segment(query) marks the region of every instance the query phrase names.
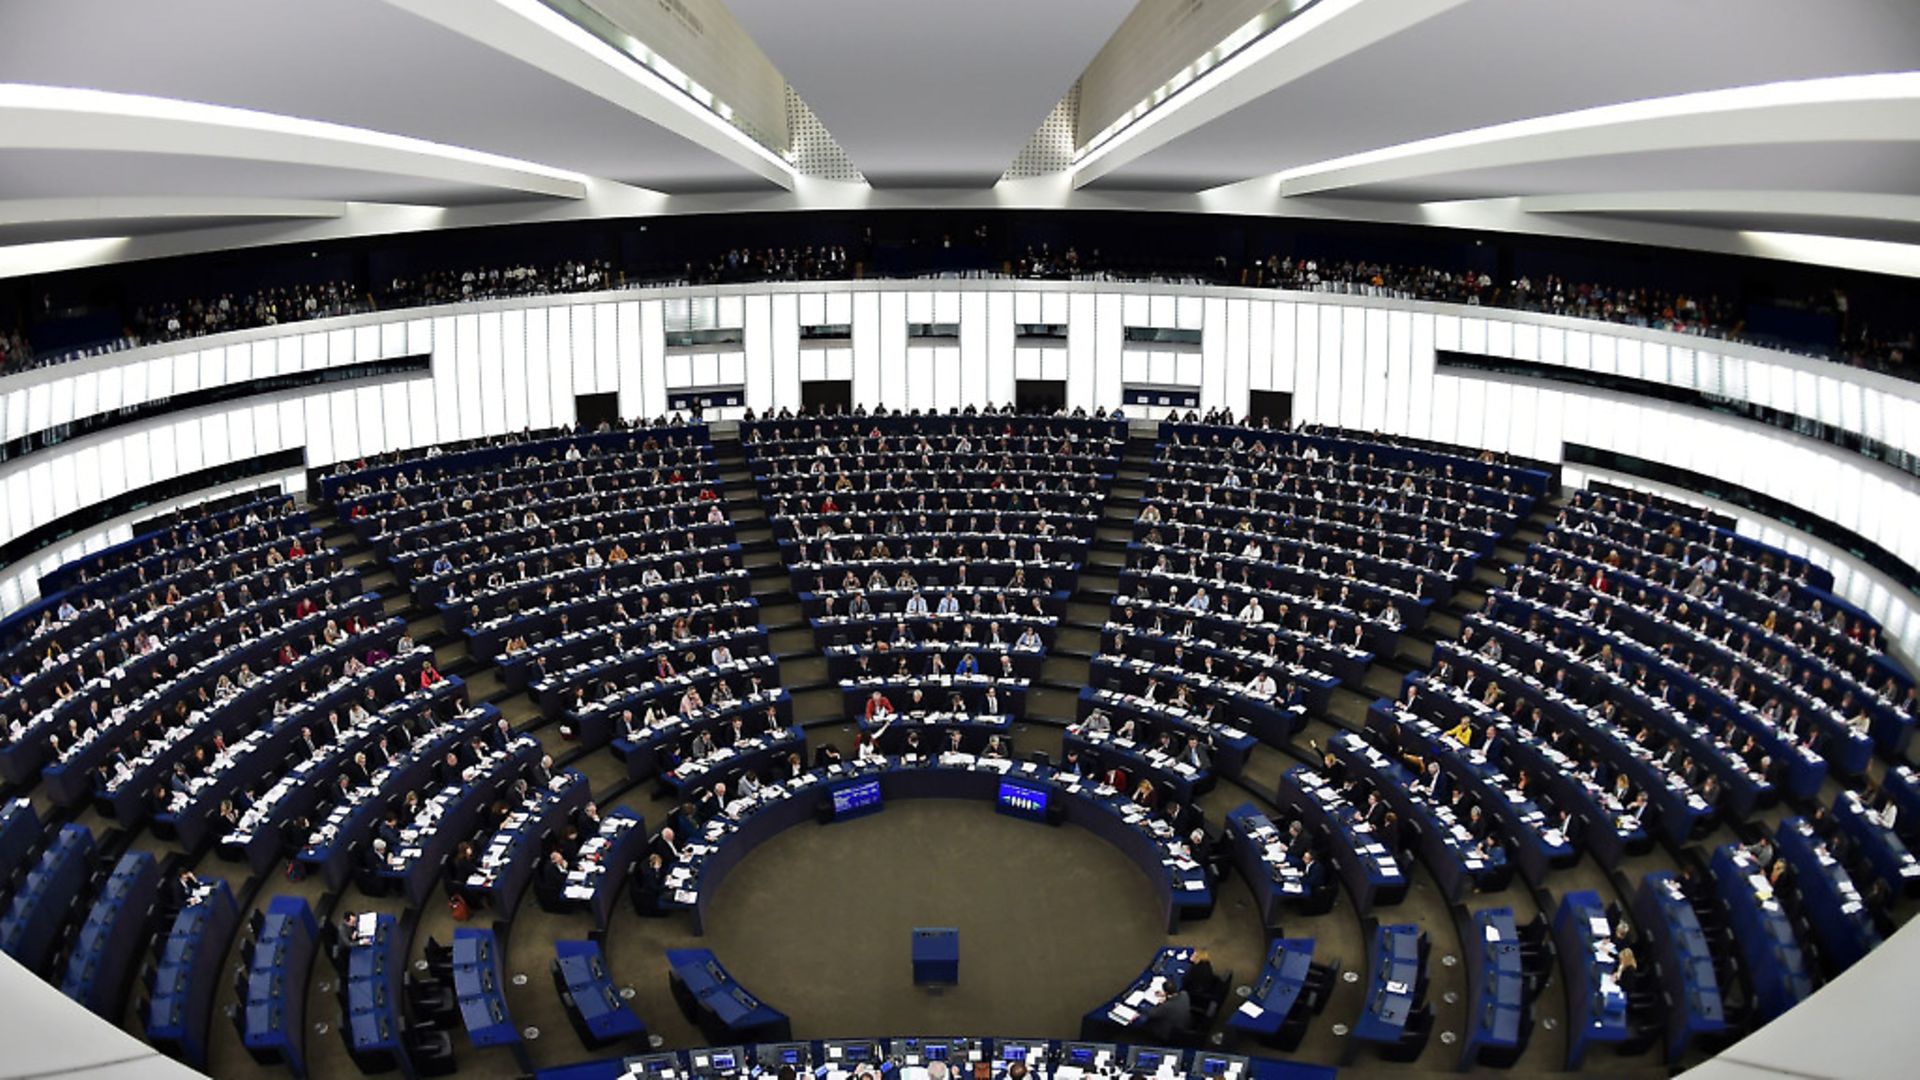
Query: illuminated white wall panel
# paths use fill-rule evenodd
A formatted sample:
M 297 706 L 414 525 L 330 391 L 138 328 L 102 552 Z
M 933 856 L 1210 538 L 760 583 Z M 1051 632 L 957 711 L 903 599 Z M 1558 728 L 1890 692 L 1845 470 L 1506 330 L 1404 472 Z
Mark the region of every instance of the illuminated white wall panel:
M 1910 561 L 1920 562 L 1920 499 L 1912 479 L 1863 458 L 1769 428 L 1642 399 L 1435 372 L 1436 347 L 1615 373 L 1747 399 L 1920 451 L 1920 387 L 1741 345 L 1542 316 L 1344 297 L 1107 284 L 960 282 L 933 288 L 864 283 L 682 290 L 463 305 L 400 317 L 377 314 L 154 347 L 0 378 L 0 428 L 9 437 L 166 395 L 260 377 L 417 353 L 433 356 L 432 377 L 370 386 L 329 387 L 89 436 L 0 466 L 8 503 L 0 519 L 0 541 L 77 507 L 190 470 L 288 447 L 304 447 L 313 465 L 361 453 L 571 422 L 575 392 L 616 392 L 627 416 L 664 413 L 666 386 L 742 382 L 757 409 L 797 405 L 802 379 L 850 378 L 857 402 L 935 407 L 1013 399 L 1015 378 L 1064 378 L 1072 405 L 1117 405 L 1125 382 L 1199 383 L 1205 405 L 1243 411 L 1253 390 L 1291 392 L 1297 419 L 1382 430 L 1555 459 L 1572 439 L 1727 478 L 1844 524 Z M 665 357 L 663 301 L 690 295 L 709 306 L 716 324 L 745 329 L 742 350 Z M 1888 625 L 1920 633 L 1909 596 L 1839 563 L 1850 598 L 1886 612 Z M 1125 349 L 1121 331 L 1126 324 L 1201 330 L 1200 350 Z M 852 347 L 800 348 L 800 326 L 848 323 Z M 1018 346 L 1015 322 L 1065 323 L 1065 346 Z M 959 323 L 960 340 L 907 347 L 909 320 Z M 106 541 L 91 529 L 46 557 Z M 0 606 L 8 601 L 9 570 L 0 570 Z

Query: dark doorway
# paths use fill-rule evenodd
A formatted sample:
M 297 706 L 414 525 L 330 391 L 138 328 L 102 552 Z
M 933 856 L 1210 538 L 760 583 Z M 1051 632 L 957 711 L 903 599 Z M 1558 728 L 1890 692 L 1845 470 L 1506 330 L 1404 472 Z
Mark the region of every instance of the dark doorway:
M 576 414 L 579 426 L 589 431 L 597 430 L 602 424 L 612 424 L 619 420 L 618 393 L 592 394 L 576 395 Z
M 850 412 L 852 405 L 852 380 L 806 380 L 801 382 L 801 403 L 804 410 L 816 414 L 833 414 Z
M 1292 396 L 1291 392 L 1251 391 L 1248 414 L 1248 419 L 1256 423 L 1263 420 L 1272 428 L 1284 428 L 1290 424 L 1291 416 Z
M 1067 383 L 1063 380 L 1035 380 L 1021 379 L 1016 381 L 1016 392 L 1015 403 L 1017 410 L 1023 413 L 1052 413 L 1065 407 Z

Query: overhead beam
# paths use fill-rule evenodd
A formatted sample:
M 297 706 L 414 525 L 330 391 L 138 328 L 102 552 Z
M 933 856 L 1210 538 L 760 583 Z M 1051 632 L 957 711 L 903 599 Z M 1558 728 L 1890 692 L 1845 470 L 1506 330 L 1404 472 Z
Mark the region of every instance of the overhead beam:
M 1173 140 L 1285 86 L 1470 0 L 1426 0 L 1380 3 L 1363 0 L 1321 0 L 1198 79 L 1087 154 L 1074 165 L 1073 182 L 1076 188 L 1091 183 Z
M 1517 205 L 1525 212 L 1543 214 L 1647 215 L 1697 213 L 1736 215 L 1756 218 L 1783 217 L 1920 224 L 1920 196 L 1834 191 L 1693 190 L 1618 192 L 1521 197 Z
M 241 198 L 189 196 L 115 196 L 0 200 L 0 226 L 40 225 L 170 219 L 323 219 L 343 217 L 348 211 L 348 202 L 273 198 Z
M 1858 142 L 1910 142 L 1920 139 L 1920 73 L 1895 73 L 1806 80 L 1724 89 L 1605 106 L 1510 122 L 1374 150 L 1286 170 L 1277 175 L 1282 196 L 1298 196 L 1409 182 L 1463 172 L 1605 156 L 1730 147 Z
M 451 185 L 566 199 L 586 197 L 586 176 L 534 163 L 393 134 L 282 115 L 148 96 L 63 87 L 0 83 L 0 149 L 86 151 L 180 155 L 353 170 L 441 182 Z
M 388 3 L 495 50 L 614 105 L 647 122 L 662 127 L 775 184 L 791 189 L 798 173 L 790 163 L 693 100 L 641 64 L 537 0 L 383 0 Z

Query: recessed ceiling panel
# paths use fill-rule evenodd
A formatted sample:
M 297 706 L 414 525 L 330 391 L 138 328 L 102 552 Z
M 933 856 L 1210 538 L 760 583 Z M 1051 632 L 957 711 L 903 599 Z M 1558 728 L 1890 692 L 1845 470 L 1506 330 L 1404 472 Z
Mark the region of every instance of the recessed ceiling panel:
M 9 3 L 0 17 L 0 77 L 7 81 L 110 90 L 239 107 L 378 130 L 514 157 L 666 191 L 744 189 L 771 186 L 764 180 L 679 136 L 527 65 L 379 0 L 165 0 L 64 0 L 53 4 Z
M 1338 197 L 1379 199 L 1408 202 L 1604 192 L 1709 190 L 1808 191 L 1844 191 L 1920 195 L 1920 143 L 1850 142 L 1724 147 L 1596 156 L 1503 167 L 1478 169 L 1396 182 L 1340 188 Z
M 1528 0 L 1473 0 L 1252 102 L 1115 170 L 1094 183 L 1108 188 L 1201 189 L 1374 149 L 1530 117 L 1689 92 L 1826 76 L 1912 70 L 1920 56 L 1920 5 L 1909 0 L 1850 0 L 1842 4 L 1810 4 L 1800 0 L 1621 0 L 1591 8 Z
M 436 205 L 509 201 L 526 198 L 491 188 L 449 186 L 445 181 L 416 179 L 383 173 L 181 155 L 69 150 L 11 150 L 0 152 L 0 192 L 8 199 L 181 195 L 351 200 Z
M 903 0 L 730 0 L 728 6 L 873 185 L 991 186 L 1133 6 L 1131 0 L 975 0 L 953 3 L 926 3 Z

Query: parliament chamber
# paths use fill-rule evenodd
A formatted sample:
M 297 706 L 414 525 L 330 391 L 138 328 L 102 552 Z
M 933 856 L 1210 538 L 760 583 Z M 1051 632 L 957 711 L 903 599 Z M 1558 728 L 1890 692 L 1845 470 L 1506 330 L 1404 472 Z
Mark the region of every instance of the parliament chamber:
M 1920 950 L 1920 373 L 1919 8 L 1907 4 L 1625 0 L 1590 13 L 1530 0 L 1077 0 L 1073 3 L 720 0 L 72 0 L 0 9 L 0 1048 L 0 1080 L 387 1076 L 610 1080 L 1299 1080 L 1456 1074 L 1828 1080 L 1908 1076 L 1920 1031 L 1902 1020 Z

